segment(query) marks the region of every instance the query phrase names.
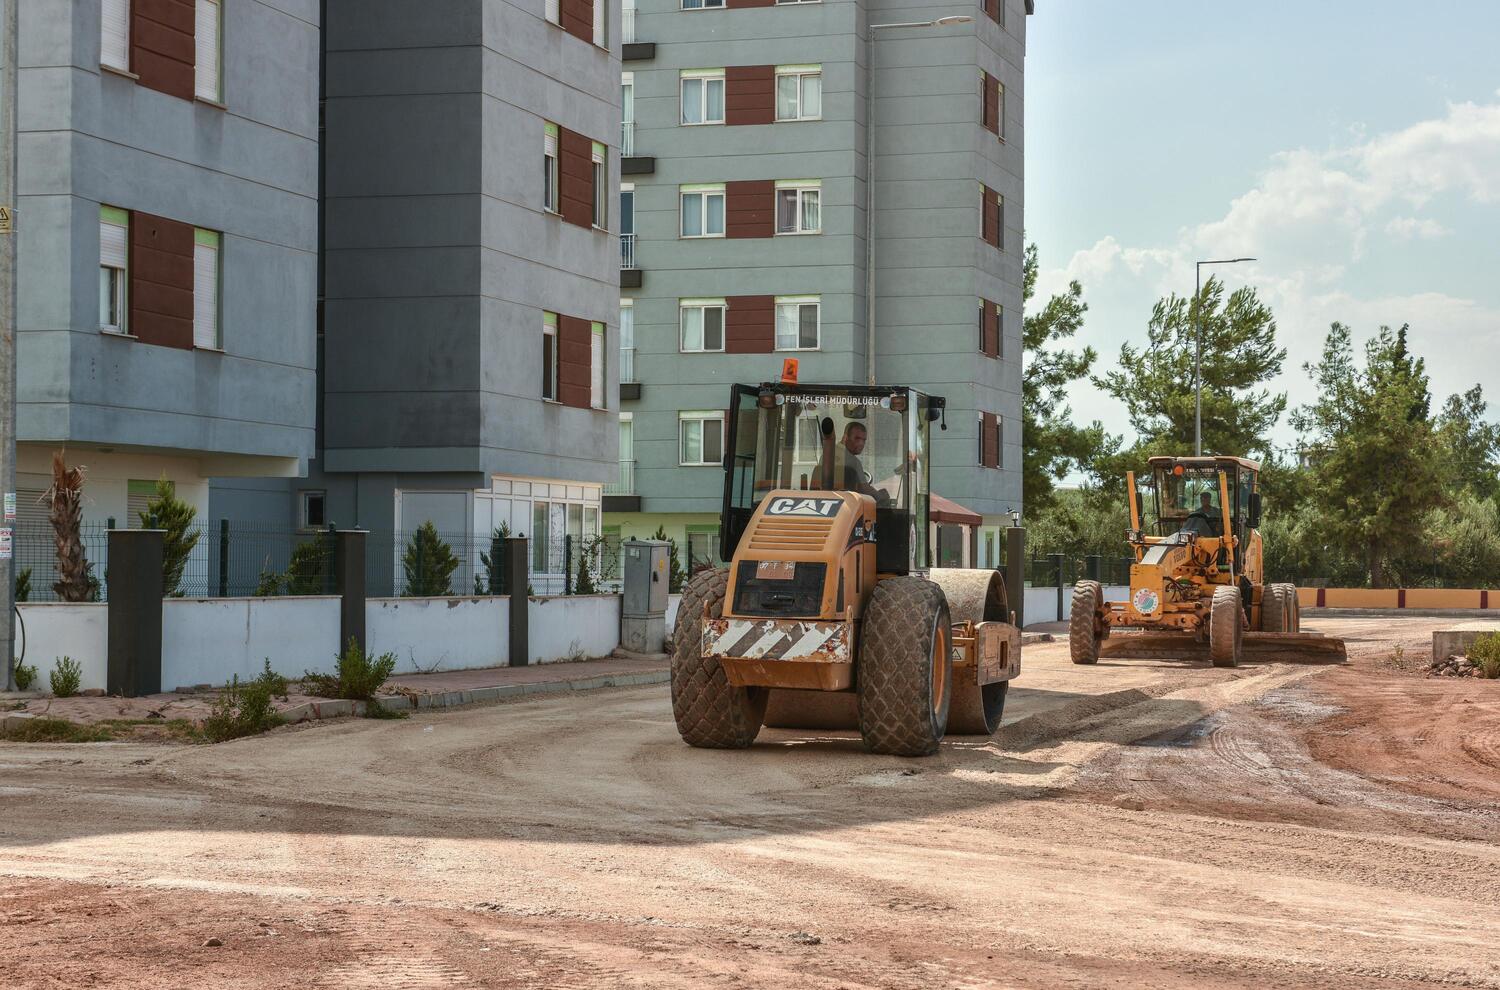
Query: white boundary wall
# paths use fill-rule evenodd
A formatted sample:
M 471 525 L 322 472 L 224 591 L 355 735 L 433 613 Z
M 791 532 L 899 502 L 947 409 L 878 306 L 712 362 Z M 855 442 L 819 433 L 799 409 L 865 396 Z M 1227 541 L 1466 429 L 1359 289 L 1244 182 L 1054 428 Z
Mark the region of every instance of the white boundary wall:
M 508 663 L 509 599 L 505 597 L 475 598 L 390 598 L 368 599 L 366 603 L 366 646 L 374 654 L 392 652 L 397 656 L 397 672 L 470 669 L 503 665 Z
M 613 651 L 620 642 L 621 595 L 605 595 L 532 598 L 529 605 L 528 626 L 532 663 L 541 663 L 564 660 L 580 654 L 587 656 L 603 656 Z
M 24 626 L 24 664 L 37 668 L 38 680 L 33 689 L 50 690 L 49 676 L 58 658 L 68 656 L 79 663 L 82 671 L 81 689 L 105 689 L 107 674 L 107 605 L 102 603 L 20 603 L 18 606 Z M 22 629 L 16 630 L 16 647 L 18 654 L 22 648 Z
M 273 670 L 289 677 L 300 677 L 305 671 L 332 672 L 338 648 L 340 599 L 336 596 L 229 599 L 169 599 L 163 602 L 162 657 L 162 690 L 206 684 L 221 685 L 237 675 L 242 681 L 257 676 L 268 659 Z
M 1071 614 L 1072 586 L 1065 587 L 1062 592 L 1062 608 L 1060 616 L 1057 605 L 1058 593 L 1056 587 L 1036 587 L 1028 586 L 1025 591 L 1025 602 L 1024 621 L 1027 626 L 1043 623 L 1067 621 Z M 1103 586 L 1103 594 L 1106 601 L 1122 601 L 1129 595 L 1129 586 Z

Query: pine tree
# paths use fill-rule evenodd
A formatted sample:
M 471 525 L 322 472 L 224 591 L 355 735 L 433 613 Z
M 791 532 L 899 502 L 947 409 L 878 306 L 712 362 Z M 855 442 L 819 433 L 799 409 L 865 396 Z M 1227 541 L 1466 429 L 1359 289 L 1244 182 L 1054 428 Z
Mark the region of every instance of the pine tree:
M 1445 503 L 1445 446 L 1437 440 L 1424 361 L 1409 353 L 1406 326 L 1395 332 L 1384 326 L 1365 346 L 1365 368 L 1356 367 L 1349 329 L 1335 322 L 1326 339 L 1321 359 L 1304 367 L 1317 386 L 1318 400 L 1297 410 L 1292 423 L 1310 439 L 1311 458 L 1309 504 L 1318 510 L 1320 534 L 1326 543 L 1364 562 L 1372 587 L 1385 587 L 1387 561 L 1424 538 L 1424 521 L 1430 511 Z
M 284 579 L 285 594 L 296 596 L 324 595 L 333 592 L 332 569 L 336 538 L 330 531 L 320 531 L 310 540 L 300 542 L 293 550 Z M 266 584 L 266 577 L 263 573 L 262 582 Z
M 440 538 L 431 520 L 423 523 L 412 536 L 403 555 L 406 597 L 439 597 L 452 595 L 451 576 L 461 563 L 451 547 Z
M 680 559 L 676 542 L 668 537 L 663 526 L 660 526 L 650 539 L 668 542 L 669 548 L 669 592 L 675 594 L 681 592 L 687 580 L 687 573 Z
M 164 594 L 170 597 L 182 597 L 180 586 L 187 562 L 201 535 L 191 528 L 197 509 L 175 496 L 175 485 L 163 475 L 157 482 L 155 495 L 148 501 L 146 509 L 138 514 L 143 529 L 164 530 L 162 574 Z

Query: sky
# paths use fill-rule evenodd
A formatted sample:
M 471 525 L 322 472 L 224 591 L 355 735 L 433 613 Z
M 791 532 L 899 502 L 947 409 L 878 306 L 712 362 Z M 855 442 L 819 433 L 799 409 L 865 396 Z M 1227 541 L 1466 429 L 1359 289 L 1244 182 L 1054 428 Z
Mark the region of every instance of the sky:
M 1194 260 L 1254 256 L 1259 261 L 1214 269 L 1229 289 L 1252 285 L 1276 315 L 1279 341 L 1290 352 L 1276 390 L 1287 392 L 1292 407 L 1314 398 L 1303 364 L 1318 357 L 1331 321 L 1345 323 L 1359 343 L 1386 325 L 1410 324 L 1411 348 L 1427 362 L 1436 407 L 1451 393 L 1484 383 L 1492 419 L 1500 419 L 1500 56 L 1500 1 L 1442 0 L 1426 4 L 1380 0 L 1260 0 L 1256 3 L 1173 0 L 1039 0 L 1028 24 L 1025 103 L 1027 240 L 1040 248 L 1037 306 L 1077 278 L 1090 309 L 1080 339 L 1100 352 L 1095 371 L 1113 367 L 1123 341 L 1143 342 L 1152 303 L 1164 294 L 1193 292 Z M 1075 421 L 1102 420 L 1110 432 L 1131 434 L 1123 407 L 1084 381 L 1070 395 Z M 1273 438 L 1289 449 L 1297 437 L 1284 417 Z

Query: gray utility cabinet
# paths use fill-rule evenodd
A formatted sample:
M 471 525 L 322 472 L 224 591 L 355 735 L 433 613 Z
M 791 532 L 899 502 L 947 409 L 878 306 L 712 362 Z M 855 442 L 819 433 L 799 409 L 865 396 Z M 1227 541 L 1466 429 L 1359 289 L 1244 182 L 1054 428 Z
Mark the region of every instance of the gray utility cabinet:
M 639 653 L 661 653 L 665 643 L 665 615 L 668 604 L 669 582 L 669 544 L 664 541 L 632 541 L 623 544 L 621 557 L 623 582 L 621 642 L 625 649 Z

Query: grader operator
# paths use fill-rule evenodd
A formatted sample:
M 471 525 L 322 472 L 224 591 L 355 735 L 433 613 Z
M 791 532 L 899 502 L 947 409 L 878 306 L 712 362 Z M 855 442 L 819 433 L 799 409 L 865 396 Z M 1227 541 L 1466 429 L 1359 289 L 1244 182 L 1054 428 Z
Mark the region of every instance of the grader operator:
M 1019 673 L 1020 639 L 998 570 L 932 569 L 929 529 L 930 428 L 943 419 L 945 400 L 908 387 L 799 385 L 787 382 L 734 386 L 726 426 L 720 556 L 731 566 L 699 572 L 685 587 L 677 615 L 671 681 L 674 715 L 679 733 L 689 745 L 713 748 L 747 748 L 765 723 L 829 729 L 856 728 L 873 752 L 910 756 L 934 754 L 946 732 L 989 734 L 998 726 L 1009 681 Z

